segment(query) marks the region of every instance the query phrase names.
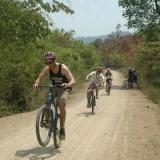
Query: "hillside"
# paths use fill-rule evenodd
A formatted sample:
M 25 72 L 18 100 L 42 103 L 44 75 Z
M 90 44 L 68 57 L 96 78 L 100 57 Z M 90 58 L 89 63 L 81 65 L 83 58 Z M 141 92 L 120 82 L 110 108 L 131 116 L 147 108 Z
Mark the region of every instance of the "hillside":
M 83 42 L 87 44 L 94 41 L 99 38 L 103 40 L 104 41 L 107 37 L 107 35 L 102 35 L 98 36 L 94 36 L 92 37 L 88 36 L 90 37 L 78 36 L 73 39 L 80 40 L 85 41 Z M 122 37 L 127 35 L 131 35 L 134 34 L 127 31 L 123 31 L 120 33 L 120 37 L 121 35 Z

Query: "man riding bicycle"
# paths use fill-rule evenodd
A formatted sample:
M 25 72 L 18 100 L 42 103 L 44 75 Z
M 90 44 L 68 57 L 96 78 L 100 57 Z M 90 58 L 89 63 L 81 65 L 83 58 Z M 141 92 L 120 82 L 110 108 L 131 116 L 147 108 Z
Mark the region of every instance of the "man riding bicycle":
M 107 71 L 105 75 L 106 77 L 106 91 L 107 93 L 108 85 L 109 80 L 110 82 L 110 90 L 112 86 L 112 82 L 113 78 L 112 74 L 109 67 L 108 69 L 107 67 Z
M 46 52 L 44 55 L 45 65 L 46 63 L 46 65 L 41 73 L 35 82 L 34 87 L 34 88 L 38 88 L 39 83 L 40 83 L 47 74 L 49 74 L 50 79 L 53 85 L 54 85 L 52 91 L 53 95 L 53 97 L 57 97 L 58 101 L 59 110 L 60 110 L 61 125 L 60 136 L 61 140 L 65 140 L 65 127 L 66 111 L 65 107 L 67 102 L 68 97 L 68 93 L 67 88 L 71 86 L 76 83 L 76 82 L 72 74 L 66 65 L 62 64 L 56 62 L 56 54 L 52 52 Z M 45 96 L 45 102 L 48 102 L 48 99 L 47 99 L 49 91 L 48 91 Z M 56 86 L 55 86 L 56 84 L 60 84 L 63 88 L 59 88 Z M 45 115 L 45 116 L 47 120 L 47 115 Z
M 90 106 L 89 97 L 90 88 L 92 87 L 91 84 L 94 83 L 95 83 L 95 85 L 96 97 L 94 98 L 98 99 L 99 86 L 102 82 L 103 84 L 104 79 L 104 75 L 102 74 L 102 70 L 103 70 L 101 66 L 98 66 L 97 69 L 97 71 L 93 71 L 89 74 L 86 76 L 86 80 L 90 79 L 90 81 L 89 85 L 87 89 L 87 108 L 91 107 Z

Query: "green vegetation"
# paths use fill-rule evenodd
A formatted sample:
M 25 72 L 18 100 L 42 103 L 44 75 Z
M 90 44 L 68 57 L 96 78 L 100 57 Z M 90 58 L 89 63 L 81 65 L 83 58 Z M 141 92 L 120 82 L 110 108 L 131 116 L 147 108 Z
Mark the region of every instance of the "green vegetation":
M 119 1 L 119 5 L 127 9 L 123 15 L 128 18 L 128 27 L 132 28 L 133 27 L 141 32 L 131 35 L 121 36 L 120 25 L 119 23 L 116 27 L 116 31 L 109 34 L 103 40 L 99 37 L 97 38 L 91 43 L 86 44 L 81 40 L 73 39 L 74 31 L 67 31 L 56 29 L 52 30 L 53 23 L 50 19 L 47 13 L 63 10 L 67 14 L 72 14 L 75 12 L 66 5 L 57 1 L 53 0 L 51 4 L 45 3 L 41 0 L 30 0 L 26 1 L 10 0 L 1 0 L 0 3 L 0 28 L 1 32 L 0 37 L 0 59 L 1 63 L 0 68 L 1 73 L 0 76 L 1 83 L 0 88 L 0 117 L 6 116 L 19 113 L 33 110 L 41 104 L 43 100 L 43 92 L 37 92 L 33 87 L 35 80 L 45 65 L 43 58 L 43 54 L 47 51 L 54 51 L 57 55 L 57 61 L 66 64 L 72 72 L 77 82 L 74 88 L 77 88 L 82 86 L 89 71 L 91 71 L 99 64 L 103 65 L 105 68 L 118 69 L 127 70 L 130 66 L 136 69 L 138 74 L 140 88 L 152 99 L 156 102 L 160 104 L 160 42 L 159 44 L 160 36 L 160 28 L 158 18 L 159 13 L 156 1 L 155 2 L 156 9 L 154 9 L 154 3 L 148 3 L 151 1 L 143 1 L 133 4 L 134 1 L 130 1 L 130 6 L 126 1 L 122 0 Z M 148 25 L 145 21 L 140 21 L 139 16 L 142 16 L 140 10 L 135 11 L 137 4 L 143 12 L 143 7 L 153 9 L 152 12 L 148 12 L 143 16 L 149 17 Z M 47 77 L 42 83 L 49 83 Z M 131 6 L 136 6 L 133 8 L 128 8 Z M 154 22 L 151 26 L 150 22 Z M 135 15 L 135 21 L 133 21 Z M 154 13 L 153 15 L 149 13 Z
M 2 11 L 0 17 L 0 30 L 3 32 L 0 36 L 0 57 L 1 63 L 0 68 L 1 72 L 0 77 L 1 82 L 0 89 L 0 117 L 6 116 L 22 112 L 33 110 L 38 107 L 42 103 L 44 95 L 40 94 L 34 88 L 33 90 L 33 85 L 36 79 L 45 65 L 43 58 L 43 54 L 47 51 L 54 51 L 57 55 L 57 61 L 65 64 L 69 67 L 73 74 L 76 79 L 77 83 L 76 87 L 80 87 L 84 82 L 88 70 L 92 70 L 99 62 L 100 58 L 100 53 L 95 51 L 94 47 L 90 44 L 86 45 L 81 41 L 75 40 L 71 37 L 73 37 L 74 31 L 55 30 L 51 30 L 52 22 L 47 18 L 45 10 L 49 12 L 52 11 L 57 11 L 61 9 L 68 13 L 74 13 L 68 7 L 56 1 L 53 1 L 55 5 L 51 8 L 48 3 L 44 4 L 42 0 L 36 1 L 38 0 L 19 1 L 7 0 L 9 1 L 2 0 L 0 3 L 0 10 Z M 44 83 L 49 83 L 48 78 L 44 79 Z

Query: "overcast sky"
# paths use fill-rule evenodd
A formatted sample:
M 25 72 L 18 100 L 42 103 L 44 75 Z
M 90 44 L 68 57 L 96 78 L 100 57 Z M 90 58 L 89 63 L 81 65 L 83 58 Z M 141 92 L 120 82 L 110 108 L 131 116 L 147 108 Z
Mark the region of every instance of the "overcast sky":
M 134 29 L 128 30 L 126 26 L 124 26 L 127 22 L 127 21 L 123 16 L 122 18 L 122 13 L 123 9 L 120 7 L 118 7 L 118 0 L 70 0 L 71 4 L 71 8 L 76 12 L 72 15 L 68 14 L 68 15 L 64 12 L 54 13 L 50 15 L 54 23 L 56 28 L 62 29 L 62 28 L 68 31 L 72 29 L 74 29 L 76 33 L 76 36 L 82 36 L 86 37 L 89 36 L 93 36 L 106 35 L 112 33 L 110 32 L 115 32 L 117 24 L 121 24 L 121 26 L 120 30 L 123 31 L 127 31 L 134 32 Z M 67 5 L 66 0 L 59 0 L 59 2 L 62 2 Z

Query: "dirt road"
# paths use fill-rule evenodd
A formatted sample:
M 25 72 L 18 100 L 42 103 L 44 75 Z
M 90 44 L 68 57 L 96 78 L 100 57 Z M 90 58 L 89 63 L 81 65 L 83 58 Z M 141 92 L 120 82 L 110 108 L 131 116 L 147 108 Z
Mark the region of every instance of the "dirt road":
M 61 148 L 57 149 L 54 148 L 52 139 L 47 147 L 41 147 L 37 141 L 35 131 L 35 119 L 37 111 L 6 117 L 0 119 L 0 160 L 17 160 L 21 159 L 28 160 L 98 160 L 160 160 L 160 107 L 149 100 L 146 97 L 139 89 L 121 90 L 121 85 L 124 79 L 122 75 L 117 71 L 113 71 L 114 79 L 110 97 L 106 94 L 105 89 L 100 90 L 99 94 L 99 98 L 97 101 L 97 107 L 94 115 L 91 112 L 91 108 L 86 108 L 86 89 L 82 90 L 78 93 L 72 94 L 67 106 L 66 133 L 66 140 L 62 142 Z

